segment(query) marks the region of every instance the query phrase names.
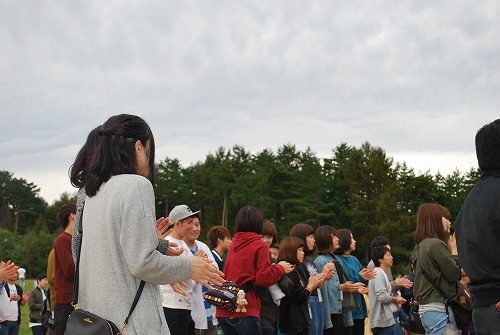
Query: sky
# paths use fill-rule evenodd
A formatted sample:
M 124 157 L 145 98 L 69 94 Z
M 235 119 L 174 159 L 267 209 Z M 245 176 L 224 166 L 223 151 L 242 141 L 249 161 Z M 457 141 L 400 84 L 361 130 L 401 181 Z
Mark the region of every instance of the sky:
M 456 169 L 464 173 L 477 165 L 474 148 L 474 136 L 479 128 L 499 117 L 500 91 L 500 2 L 496 0 L 474 1 L 401 1 L 385 0 L 363 1 L 213 1 L 209 0 L 189 1 L 0 1 L 0 168 L 37 185 L 43 198 L 50 204 L 63 193 L 76 191 L 69 183 L 68 170 L 90 130 L 106 121 L 110 116 L 123 113 L 139 115 L 149 123 L 155 136 L 157 160 L 177 157 L 185 167 L 202 160 L 222 146 L 228 149 L 238 144 L 254 154 L 267 148 L 275 150 L 287 143 L 295 144 L 300 151 L 309 147 L 320 157 L 331 157 L 333 149 L 342 142 L 358 147 L 364 142 L 381 148 L 397 162 L 404 162 L 418 173 L 449 174 Z

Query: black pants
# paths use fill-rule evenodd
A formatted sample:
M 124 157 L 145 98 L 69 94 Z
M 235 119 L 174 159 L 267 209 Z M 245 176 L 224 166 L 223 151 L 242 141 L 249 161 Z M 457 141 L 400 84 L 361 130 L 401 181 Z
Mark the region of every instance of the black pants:
M 333 327 L 328 329 L 325 329 L 323 333 L 325 335 L 345 335 L 345 329 L 342 314 L 331 314 L 331 321 L 333 325 Z
M 66 324 L 69 317 L 69 316 L 74 309 L 72 305 L 70 304 L 57 304 L 56 302 L 54 310 L 55 316 L 55 327 L 56 335 L 64 335 L 66 328 Z
M 166 318 L 167 324 L 172 335 L 196 335 L 194 330 L 195 324 L 191 316 L 191 311 L 182 309 L 174 309 L 163 307 L 164 313 Z

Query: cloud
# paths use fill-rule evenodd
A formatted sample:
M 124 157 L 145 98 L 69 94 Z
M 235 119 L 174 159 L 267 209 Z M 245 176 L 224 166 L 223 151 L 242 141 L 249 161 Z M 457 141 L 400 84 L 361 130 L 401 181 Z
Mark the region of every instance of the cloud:
M 500 32 L 500 2 L 489 0 L 478 4 L 467 1 L 442 2 L 430 1 L 310 1 L 306 2 L 292 1 L 189 1 L 85 2 L 46 1 L 38 3 L 4 2 L 0 3 L 0 39 L 3 43 L 0 58 L 1 168 L 29 177 L 45 191 L 59 176 L 61 190 L 65 190 L 67 170 L 90 130 L 113 114 L 128 113 L 140 115 L 151 125 L 158 143 L 158 158 L 177 157 L 186 165 L 204 159 L 208 152 L 238 144 L 253 152 L 267 148 L 276 149 L 285 143 L 294 143 L 299 148 L 310 147 L 320 155 L 329 155 L 334 147 L 342 142 L 357 146 L 366 141 L 409 163 L 442 171 L 448 166 L 475 165 L 473 138 L 478 128 L 498 117 L 500 74 L 500 45 L 496 42 Z

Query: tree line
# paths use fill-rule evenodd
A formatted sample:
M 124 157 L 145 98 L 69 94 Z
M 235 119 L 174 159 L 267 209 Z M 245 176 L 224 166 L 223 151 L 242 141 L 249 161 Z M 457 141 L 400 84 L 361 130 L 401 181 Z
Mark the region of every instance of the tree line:
M 206 233 L 212 225 L 225 225 L 232 231 L 236 214 L 242 206 L 249 205 L 257 207 L 265 217 L 275 223 L 280 238 L 284 238 L 295 223 L 307 223 L 315 227 L 326 224 L 351 230 L 357 242 L 356 255 L 365 265 L 369 259 L 371 239 L 379 235 L 387 236 L 390 240 L 397 270 L 404 272 L 412 249 L 417 210 L 420 204 L 427 202 L 437 202 L 448 208 L 453 218 L 457 215 L 466 196 L 480 175 L 479 169 L 473 168 L 463 173 L 457 170 L 446 176 L 439 173 L 433 175 L 429 172 L 417 174 L 404 163 L 395 162 L 382 148 L 372 146 L 366 141 L 359 148 L 343 142 L 333 149 L 331 157 L 321 158 L 309 148 L 299 151 L 294 144 L 286 144 L 276 150 L 266 149 L 254 154 L 237 145 L 230 148 L 221 147 L 206 156 L 205 160 L 183 168 L 178 159 L 167 157 L 155 164 L 155 179 L 154 183 L 157 217 L 166 216 L 175 205 L 185 204 L 201 210 L 202 233 L 200 239 L 205 240 Z M 46 257 L 52 246 L 53 241 L 60 231 L 56 221 L 56 215 L 63 202 L 74 201 L 75 195 L 64 193 L 51 206 L 39 196 L 39 188 L 23 179 L 14 178 L 12 172 L 0 171 L 0 240 L 2 244 L 0 259 L 10 259 L 24 266 L 33 275 L 45 269 Z

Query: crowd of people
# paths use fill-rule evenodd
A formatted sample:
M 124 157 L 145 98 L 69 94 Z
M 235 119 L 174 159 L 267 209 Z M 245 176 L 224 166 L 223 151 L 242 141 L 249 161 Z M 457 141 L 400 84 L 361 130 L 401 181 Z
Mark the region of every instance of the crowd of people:
M 38 274 L 35 287 L 31 292 L 23 293 L 24 275 L 12 261 L 0 262 L 0 298 L 8 297 L 12 312 L 0 324 L 0 335 L 15 335 L 19 333 L 21 307 L 28 304 L 30 309 L 30 327 L 33 334 L 65 334 L 75 298 L 74 287 L 77 287 L 78 306 L 122 326 L 134 299 L 138 295 L 138 302 L 125 326 L 123 334 L 217 335 L 221 330 L 225 335 L 242 334 L 360 335 L 366 333 L 366 324 L 375 335 L 401 335 L 406 331 L 410 304 L 418 307 L 418 314 L 426 335 L 463 334 L 491 335 L 500 333 L 500 262 L 498 258 L 500 243 L 500 120 L 485 125 L 476 134 L 476 152 L 483 175 L 469 195 L 456 221 L 456 233 L 451 234 L 451 215 L 447 208 L 435 203 L 422 204 L 418 209 L 415 236 L 415 246 L 410 259 L 410 274 L 394 278 L 391 270 L 393 263 L 390 240 L 383 236 L 374 237 L 371 244 L 371 261 L 365 266 L 355 257 L 356 241 L 350 229 L 328 225 L 315 227 L 301 222 L 293 226 L 286 237 L 279 241 L 275 226 L 254 207 L 245 206 L 237 213 L 233 235 L 223 226 L 206 227 L 208 245 L 200 241 L 201 211 L 184 204 L 174 207 L 166 217 L 156 218 L 153 187 L 155 147 L 153 134 L 145 121 L 133 115 L 116 115 L 91 131 L 70 170 L 71 183 L 79 189 L 76 203 L 65 204 L 59 211 L 58 221 L 63 231 L 56 239 L 48 258 L 47 274 Z M 474 300 L 473 322 L 459 330 L 452 312 L 447 309 L 444 296 L 456 295 L 458 281 L 462 282 Z M 238 309 L 233 310 L 216 307 L 203 297 L 215 285 L 222 285 L 226 280 L 240 286 Z M 54 329 L 47 329 L 46 314 L 54 319 Z

